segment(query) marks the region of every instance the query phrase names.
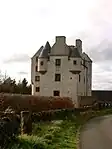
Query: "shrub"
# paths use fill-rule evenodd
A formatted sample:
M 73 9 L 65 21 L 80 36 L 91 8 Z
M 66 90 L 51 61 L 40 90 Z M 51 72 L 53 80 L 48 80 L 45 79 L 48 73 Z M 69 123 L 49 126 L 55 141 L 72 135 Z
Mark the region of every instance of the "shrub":
M 74 106 L 71 99 L 66 97 L 50 97 L 38 96 L 26 95 L 10 94 L 0 94 L 0 100 L 2 99 L 3 101 L 1 105 L 0 104 L 0 108 L 3 112 L 6 108 L 10 106 L 17 112 L 15 113 L 19 113 L 21 111 L 28 111 L 37 112 L 49 110 L 59 109 L 74 108 Z
M 10 140 L 12 140 L 16 138 L 19 133 L 19 130 L 20 124 L 17 117 L 17 120 L 15 116 L 15 120 L 14 118 L 13 120 L 7 117 L 3 117 L 0 121 L 0 146 L 3 146 L 8 144 Z

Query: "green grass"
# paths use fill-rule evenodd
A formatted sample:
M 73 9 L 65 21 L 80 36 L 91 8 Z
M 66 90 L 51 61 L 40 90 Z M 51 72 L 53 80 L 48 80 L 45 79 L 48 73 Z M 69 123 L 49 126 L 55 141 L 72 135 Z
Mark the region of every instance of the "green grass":
M 95 112 L 93 111 L 92 113 L 91 111 L 81 115 L 79 115 L 76 117 L 69 118 L 65 120 L 60 120 L 48 122 L 40 122 L 37 124 L 33 124 L 33 128 L 32 135 L 30 136 L 25 135 L 19 136 L 18 135 L 17 142 L 11 142 L 9 145 L 8 149 L 75 149 L 77 148 L 78 138 L 79 131 L 82 125 L 85 123 L 92 117 L 100 116 L 105 115 L 112 113 L 112 110 L 110 109 L 106 109 L 108 110 L 103 110 Z
M 60 120 L 48 122 L 41 122 L 37 124 L 33 124 L 33 129 L 32 134 L 31 136 L 23 135 L 18 137 L 18 141 L 16 142 L 11 142 L 8 149 L 43 149 L 75 149 L 76 147 L 76 136 L 77 132 L 78 124 L 76 121 L 76 118 L 71 118 L 73 119 L 64 120 Z

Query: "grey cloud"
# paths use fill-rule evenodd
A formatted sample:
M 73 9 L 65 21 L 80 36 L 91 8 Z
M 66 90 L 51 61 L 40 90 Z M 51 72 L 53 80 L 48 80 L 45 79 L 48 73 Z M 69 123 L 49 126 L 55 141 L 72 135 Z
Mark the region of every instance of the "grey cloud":
M 102 42 L 97 45 L 95 46 L 97 47 L 91 48 L 88 52 L 88 53 L 95 63 L 96 62 L 101 62 L 108 61 L 112 61 L 112 42 L 110 42 L 107 40 L 103 40 Z
M 93 80 L 92 84 L 92 88 L 95 89 L 99 89 L 112 90 L 112 18 L 111 20 L 112 8 L 111 10 L 112 1 L 107 0 L 100 0 L 97 2 L 97 6 L 93 7 L 88 14 L 88 21 L 89 26 L 84 30 L 83 30 L 76 34 L 82 40 L 83 46 L 84 51 L 88 54 L 93 61 L 93 75 L 92 80 Z M 94 65 L 95 63 L 95 67 Z
M 30 57 L 26 54 L 14 54 L 16 55 L 12 55 L 9 59 L 4 60 L 5 65 L 6 64 L 11 63 L 16 63 L 20 62 L 18 63 L 29 62 L 30 61 Z
M 103 62 L 97 63 L 97 68 L 96 66 L 95 68 L 93 64 L 93 76 L 92 78 L 93 82 L 92 80 L 93 88 L 94 89 L 98 89 L 103 90 L 101 89 L 108 90 L 112 90 L 112 69 L 111 64 L 112 62 L 109 62 L 105 63 L 105 61 Z
M 27 75 L 29 73 L 27 72 L 21 71 L 19 72 L 18 73 L 18 74 L 23 75 Z
M 100 68 L 104 71 L 108 72 L 112 72 L 112 64 L 111 66 L 112 62 L 112 61 L 106 61 L 108 62 L 103 61 L 105 62 L 100 63 Z

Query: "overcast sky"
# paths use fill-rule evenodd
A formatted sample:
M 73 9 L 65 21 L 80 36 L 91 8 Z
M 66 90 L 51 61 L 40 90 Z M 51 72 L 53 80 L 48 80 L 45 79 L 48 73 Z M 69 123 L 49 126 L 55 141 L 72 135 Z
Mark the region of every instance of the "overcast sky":
M 93 61 L 93 89 L 107 89 L 112 90 L 112 16 L 112 4 L 111 0 L 50 0 L 0 0 L 0 52 L 1 50 L 0 59 L 0 69 L 4 74 L 5 70 L 10 77 L 18 79 L 25 77 L 30 81 L 30 58 L 34 55 L 41 45 L 44 45 L 47 40 L 49 41 L 51 45 L 54 43 L 55 37 L 59 35 L 67 37 L 67 44 L 75 44 L 75 39 L 80 38 L 83 42 L 83 50 L 90 56 Z

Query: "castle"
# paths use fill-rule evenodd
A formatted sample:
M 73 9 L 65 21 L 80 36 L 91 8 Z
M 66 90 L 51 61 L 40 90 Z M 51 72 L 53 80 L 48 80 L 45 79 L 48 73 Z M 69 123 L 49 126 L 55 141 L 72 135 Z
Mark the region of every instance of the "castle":
M 48 41 L 45 45 L 46 46 L 41 46 L 40 48 L 31 59 L 31 75 L 32 91 L 32 95 L 43 96 L 53 96 L 70 97 L 73 101 L 76 105 L 77 104 L 79 95 L 80 96 L 91 96 L 92 92 L 92 61 L 86 53 L 82 51 L 82 42 L 80 39 L 76 39 L 75 43 L 75 47 L 74 45 L 67 45 L 65 36 L 56 36 L 54 45 L 51 47 Z

